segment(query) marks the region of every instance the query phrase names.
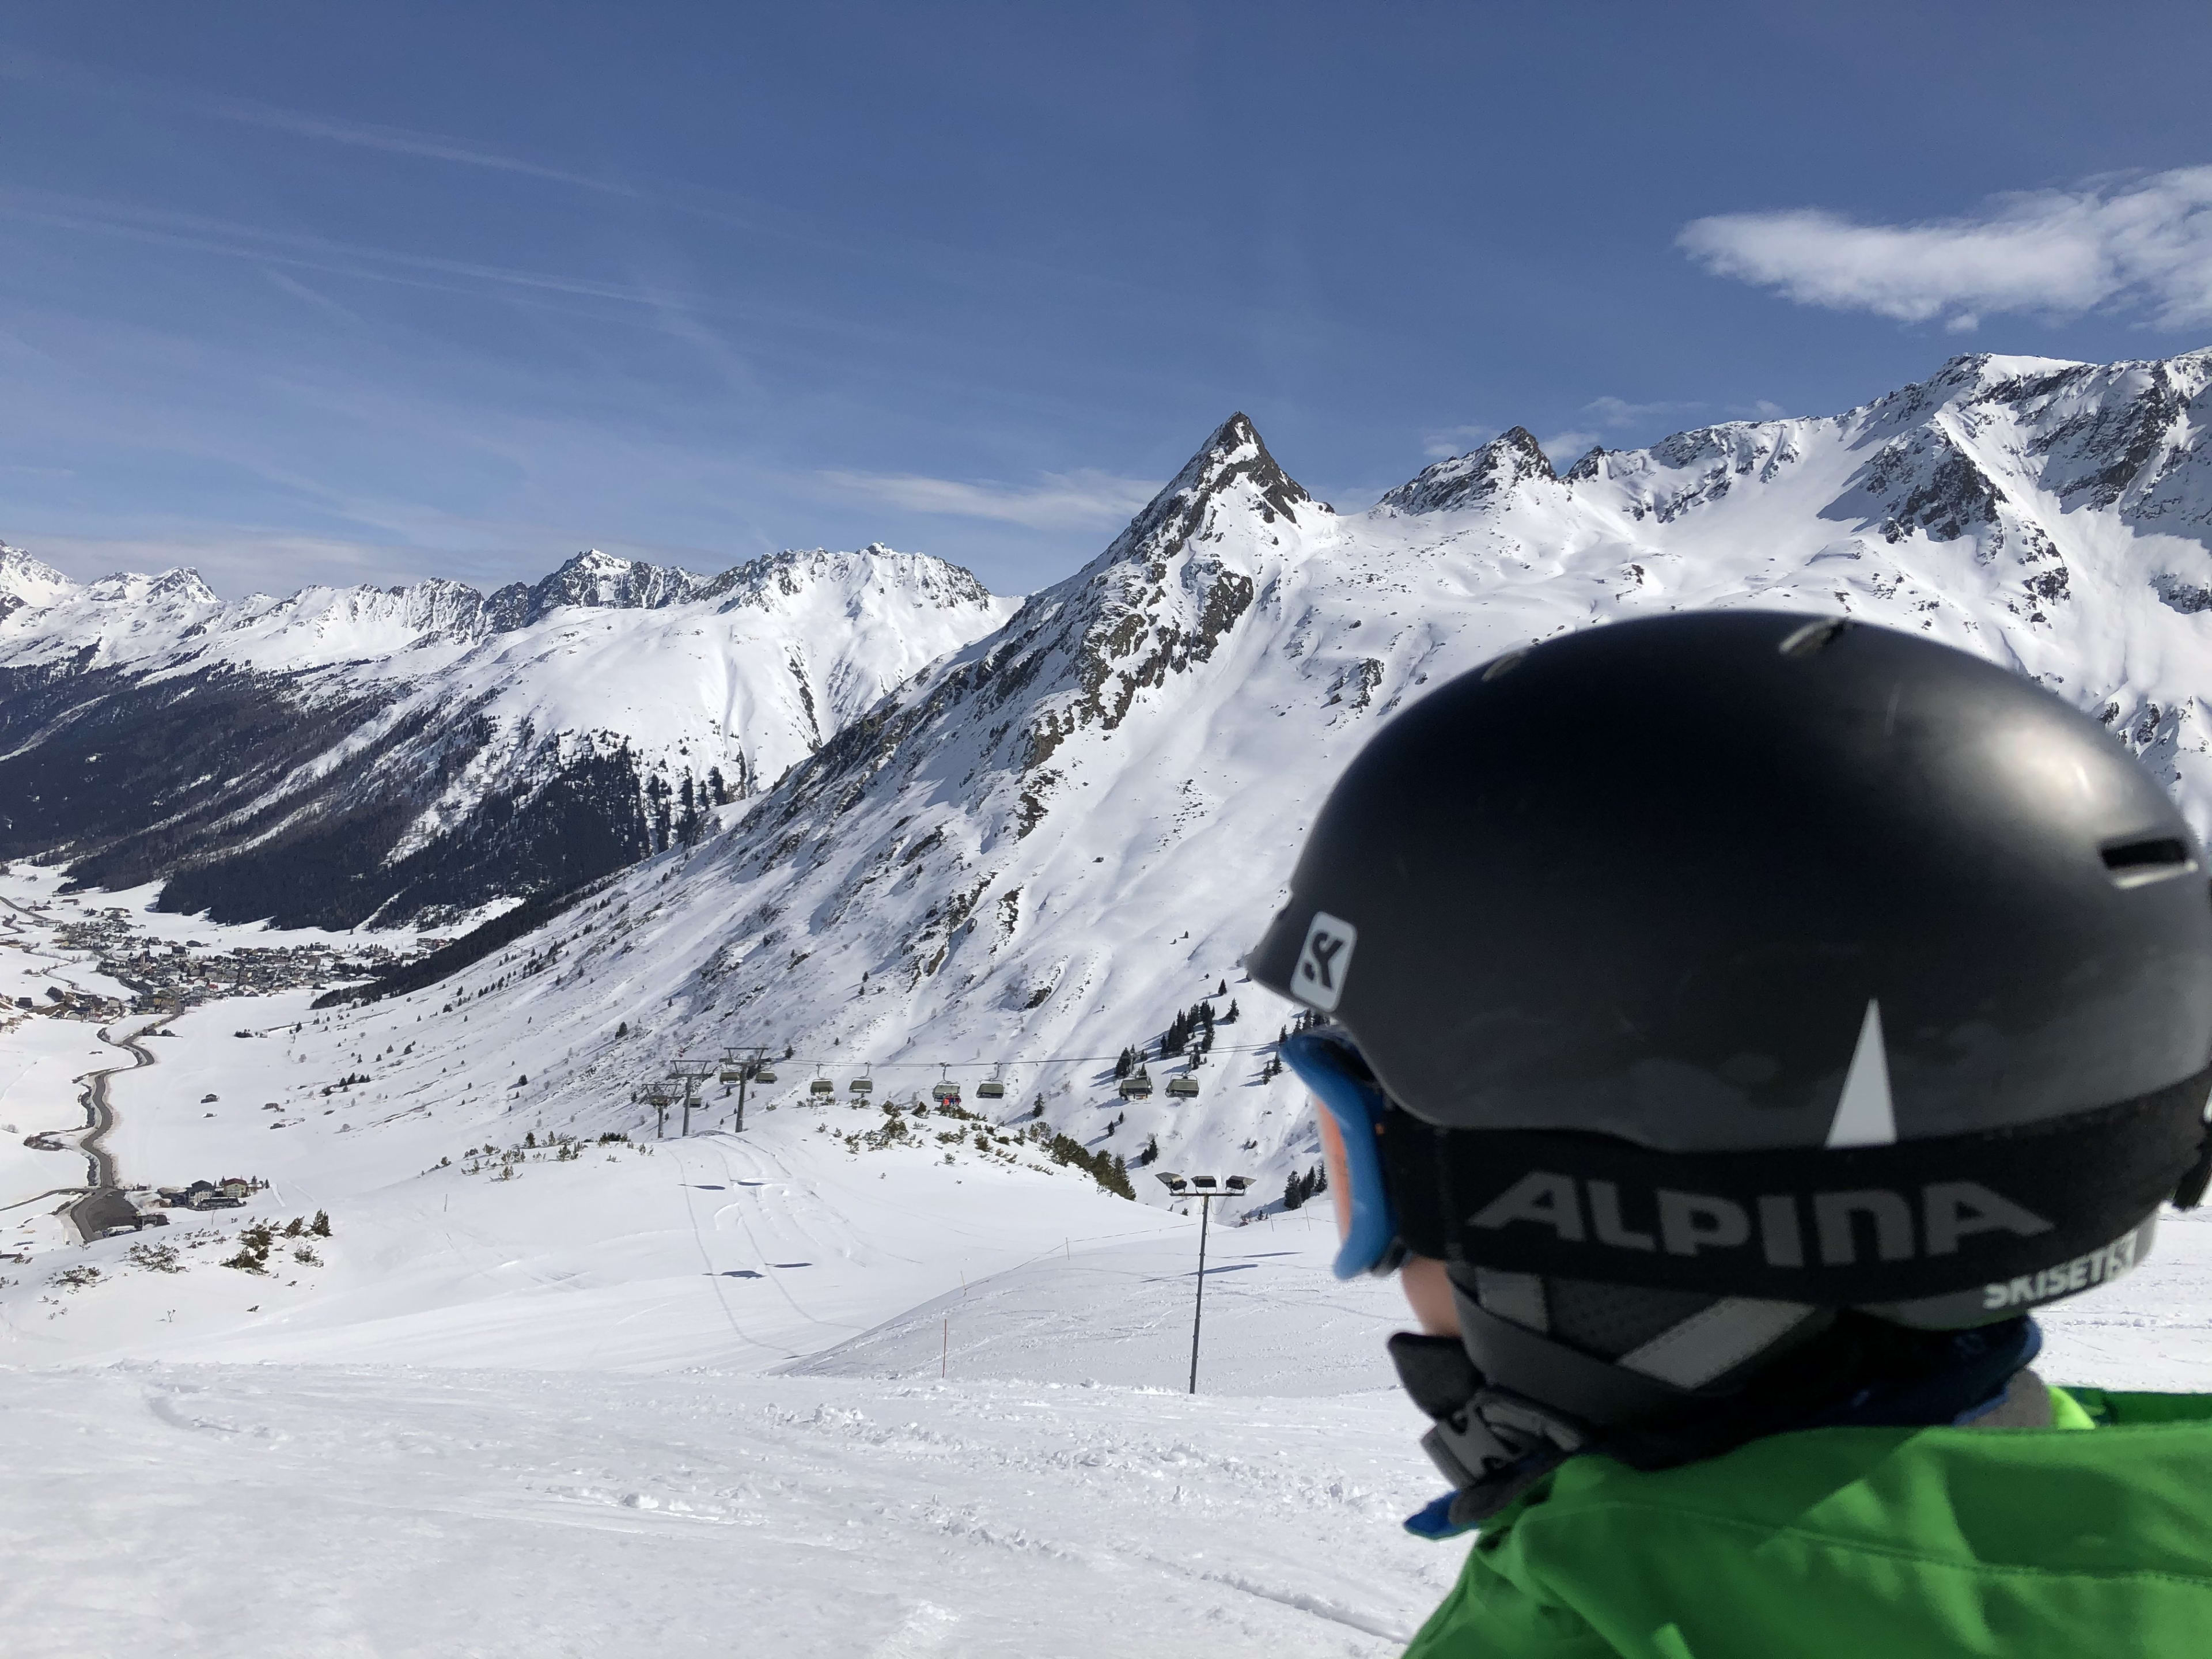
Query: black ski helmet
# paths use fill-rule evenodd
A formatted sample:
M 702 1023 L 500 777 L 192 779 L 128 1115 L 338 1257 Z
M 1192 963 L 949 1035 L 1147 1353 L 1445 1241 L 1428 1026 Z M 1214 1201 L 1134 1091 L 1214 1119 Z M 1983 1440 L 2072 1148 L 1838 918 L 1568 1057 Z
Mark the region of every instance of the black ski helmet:
M 1350 1037 L 1390 1103 L 1381 1146 L 1403 1243 L 1466 1269 L 1880 1312 L 1909 1324 L 1954 1328 L 2008 1317 L 2132 1267 L 2162 1199 L 2202 1194 L 2212 1036 L 2212 903 L 2194 836 L 2164 793 L 2098 725 L 2022 677 L 1918 636 L 1839 620 L 1736 611 L 1612 623 L 1505 655 L 1453 681 L 1389 722 L 1346 771 L 1310 830 L 1285 905 L 1247 962 L 1255 980 L 1328 1016 Z

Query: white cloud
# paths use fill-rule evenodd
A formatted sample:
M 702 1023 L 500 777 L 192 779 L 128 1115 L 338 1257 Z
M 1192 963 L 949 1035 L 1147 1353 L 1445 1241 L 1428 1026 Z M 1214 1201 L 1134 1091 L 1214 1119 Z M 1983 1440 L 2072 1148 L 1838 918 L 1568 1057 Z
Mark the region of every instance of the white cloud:
M 1960 218 L 1906 225 L 1864 225 L 1818 208 L 1727 215 L 1692 221 L 1678 236 L 1677 244 L 1712 273 L 1777 289 L 1796 301 L 1843 310 L 1863 310 L 1907 322 L 1939 321 L 1954 331 L 1971 331 L 1985 314 L 2010 312 L 2068 318 L 2096 308 L 2144 311 L 2161 326 L 2179 327 L 2212 320 L 2212 167 L 2197 167 L 2123 179 L 2094 179 L 2075 188 L 2008 194 Z
M 1424 434 L 1423 453 L 1434 459 L 1448 459 L 1464 453 L 1490 441 L 1506 428 L 1479 423 L 1458 425 Z
M 1599 428 L 1612 430 L 1642 424 L 1656 417 L 1668 416 L 1696 410 L 1703 406 L 1694 402 L 1671 400 L 1637 403 L 1608 395 L 1601 397 L 1584 405 L 1578 413 L 1590 416 Z
M 838 491 L 865 495 L 915 512 L 1009 522 L 1039 530 L 1072 529 L 1125 520 L 1148 502 L 1162 486 L 1157 483 L 1123 478 L 1085 468 L 1066 474 L 1046 473 L 1036 488 L 1020 489 L 993 483 L 972 483 L 915 475 L 883 475 L 830 471 L 817 476 Z
M 1601 434 L 1594 430 L 1570 428 L 1538 440 L 1540 447 L 1557 469 L 1570 465 L 1601 441 Z

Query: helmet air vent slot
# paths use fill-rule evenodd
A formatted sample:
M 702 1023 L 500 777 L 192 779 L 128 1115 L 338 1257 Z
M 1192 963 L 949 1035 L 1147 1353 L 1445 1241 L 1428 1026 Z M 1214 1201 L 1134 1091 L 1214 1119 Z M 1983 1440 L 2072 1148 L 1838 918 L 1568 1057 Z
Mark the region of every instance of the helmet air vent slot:
M 2178 836 L 2157 836 L 2110 844 L 2100 848 L 2101 858 L 2115 886 L 2130 888 L 2192 871 L 2197 866 L 2185 842 Z

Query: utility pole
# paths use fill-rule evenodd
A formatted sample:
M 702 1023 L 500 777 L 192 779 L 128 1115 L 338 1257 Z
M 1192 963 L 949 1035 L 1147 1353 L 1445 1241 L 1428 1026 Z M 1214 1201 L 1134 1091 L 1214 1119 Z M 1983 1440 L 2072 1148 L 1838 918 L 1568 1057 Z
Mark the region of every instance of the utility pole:
M 1237 1175 L 1218 1179 L 1211 1176 L 1186 1176 L 1164 1171 L 1157 1176 L 1178 1198 L 1197 1197 L 1201 1203 L 1201 1224 L 1188 1389 L 1189 1394 L 1195 1395 L 1202 1321 L 1204 1280 L 1211 1203 L 1216 1197 L 1241 1196 L 1250 1184 L 1249 1177 Z

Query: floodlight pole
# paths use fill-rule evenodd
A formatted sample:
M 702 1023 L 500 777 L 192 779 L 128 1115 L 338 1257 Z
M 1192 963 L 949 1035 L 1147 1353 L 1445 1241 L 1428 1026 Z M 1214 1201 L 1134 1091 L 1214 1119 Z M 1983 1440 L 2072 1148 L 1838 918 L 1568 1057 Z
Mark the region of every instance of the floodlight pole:
M 1211 1201 L 1214 1194 L 1201 1194 L 1201 1226 L 1188 1390 L 1189 1395 L 1195 1395 L 1202 1318 L 1204 1279 Z
M 1202 1322 L 1204 1283 L 1211 1202 L 1215 1197 L 1242 1196 L 1250 1183 L 1244 1176 L 1230 1176 L 1217 1183 L 1213 1177 L 1187 1177 L 1176 1173 L 1163 1172 L 1157 1176 L 1176 1199 L 1197 1198 L 1201 1203 L 1201 1225 L 1188 1387 L 1189 1395 L 1195 1395 Z

